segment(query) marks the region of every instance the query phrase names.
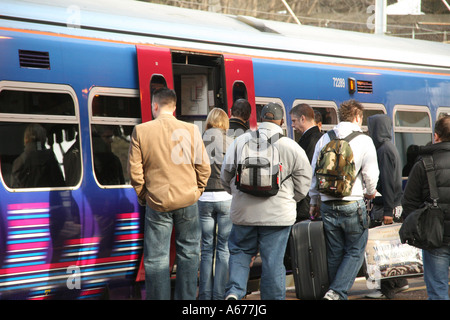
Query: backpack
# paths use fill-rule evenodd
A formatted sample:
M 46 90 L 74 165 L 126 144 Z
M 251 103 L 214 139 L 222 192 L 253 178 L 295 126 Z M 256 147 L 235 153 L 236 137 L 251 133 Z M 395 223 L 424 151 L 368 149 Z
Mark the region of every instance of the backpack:
M 287 179 L 290 175 L 280 182 L 280 174 L 282 170 L 282 165 L 280 161 L 279 149 L 273 144 L 284 135 L 276 134 L 269 138 L 261 136 L 259 130 L 256 131 L 251 133 L 252 137 L 246 141 L 241 150 L 241 155 L 237 162 L 236 176 L 235 183 L 238 190 L 259 197 L 268 197 L 276 195 L 283 181 Z
M 320 152 L 318 158 L 315 171 L 317 182 L 317 190 L 321 193 L 335 197 L 342 197 L 349 196 L 352 191 L 353 185 L 356 179 L 357 174 L 353 157 L 353 153 L 349 143 L 355 137 L 364 133 L 356 131 L 353 132 L 343 139 L 337 138 L 335 133 L 332 129 L 328 134 L 330 138 L 330 142 L 325 145 Z

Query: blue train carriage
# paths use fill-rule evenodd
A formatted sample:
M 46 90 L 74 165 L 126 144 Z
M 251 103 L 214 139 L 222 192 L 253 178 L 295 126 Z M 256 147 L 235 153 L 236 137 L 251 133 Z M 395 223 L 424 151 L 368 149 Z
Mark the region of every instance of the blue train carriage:
M 100 298 L 120 287 L 132 288 L 135 284 L 142 253 L 143 225 L 143 208 L 138 205 L 126 168 L 129 137 L 134 125 L 151 119 L 151 90 L 162 85 L 175 89 L 179 98 L 176 114 L 178 118 L 195 123 L 202 129 L 208 112 L 213 106 L 229 111 L 234 100 L 243 97 L 250 101 L 253 108 L 250 126 L 257 127 L 261 106 L 270 101 L 277 101 L 285 108 L 286 119 L 284 129 L 289 136 L 295 138 L 290 125 L 289 109 L 297 103 L 306 102 L 322 113 L 325 132 L 337 123 L 337 108 L 342 101 L 353 98 L 365 103 L 366 114 L 387 113 L 394 119 L 395 142 L 402 155 L 410 144 L 425 144 L 432 140 L 432 128 L 437 115 L 450 111 L 448 45 L 395 39 L 260 20 L 247 17 L 222 15 L 144 3 L 113 1 L 91 3 L 70 1 L 48 6 L 45 1 L 4 1 L 0 18 L 0 159 L 0 299 Z

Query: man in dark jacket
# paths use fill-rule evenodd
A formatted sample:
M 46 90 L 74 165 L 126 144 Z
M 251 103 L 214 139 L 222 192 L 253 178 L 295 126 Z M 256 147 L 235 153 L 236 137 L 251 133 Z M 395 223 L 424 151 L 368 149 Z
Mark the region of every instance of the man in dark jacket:
M 373 208 L 371 213 L 372 227 L 383 224 L 392 224 L 395 218 L 400 218 L 401 213 L 402 181 L 402 166 L 400 156 L 398 150 L 392 142 L 392 122 L 388 115 L 382 114 L 379 114 L 368 117 L 367 121 L 369 133 L 373 141 L 376 148 L 379 171 L 380 171 L 377 187 L 378 194 L 373 200 Z M 408 289 L 408 283 L 406 279 L 400 278 L 389 280 L 382 280 L 380 289 L 368 295 L 369 298 L 387 298 L 392 299 L 397 292 Z M 393 216 L 397 213 L 396 217 Z
M 227 135 L 233 138 L 237 137 L 249 130 L 248 121 L 250 117 L 251 113 L 251 106 L 249 102 L 245 99 L 237 99 L 233 104 L 231 111 L 231 116 L 229 120 L 229 130 L 227 131 Z
M 306 104 L 302 103 L 295 106 L 290 110 L 291 121 L 294 131 L 299 132 L 301 136 L 298 142 L 305 152 L 310 163 L 311 163 L 317 141 L 322 137 L 323 133 L 319 129 L 315 122 L 315 116 L 313 108 Z M 297 222 L 309 218 L 309 207 L 310 198 L 309 196 L 297 203 Z
M 419 157 L 425 155 L 432 155 L 435 170 L 436 182 L 439 197 L 438 204 L 444 213 L 444 242 L 441 248 L 429 250 L 423 250 L 424 278 L 429 299 L 434 300 L 442 299 L 449 300 L 448 289 L 448 281 L 450 261 L 450 163 L 450 116 L 448 115 L 440 118 L 435 123 L 434 144 L 420 147 L 419 150 Z M 421 206 L 425 200 L 430 200 L 430 192 L 426 172 L 422 161 L 418 161 L 411 170 L 402 200 L 404 218 L 413 211 Z
M 304 149 L 307 155 L 310 162 L 311 162 L 313 156 L 316 143 L 321 138 L 323 134 L 318 127 L 315 122 L 315 116 L 313 108 L 306 104 L 302 103 L 295 106 L 291 109 L 290 113 L 292 124 L 293 129 L 301 134 L 301 136 L 298 142 L 300 146 Z
M 392 122 L 388 115 L 383 114 L 379 114 L 368 117 L 368 124 L 369 134 L 372 138 L 377 151 L 377 157 L 380 174 L 377 187 L 377 191 L 382 195 L 376 197 L 373 201 L 374 206 L 381 208 L 379 216 L 371 217 L 385 224 L 392 224 L 395 211 L 398 212 L 401 205 L 402 189 L 402 166 L 400 156 L 396 147 L 392 142 Z

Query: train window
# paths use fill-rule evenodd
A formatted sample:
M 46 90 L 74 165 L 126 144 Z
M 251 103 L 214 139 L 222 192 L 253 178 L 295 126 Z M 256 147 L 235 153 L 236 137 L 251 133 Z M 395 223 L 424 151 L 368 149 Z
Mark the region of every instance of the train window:
M 167 83 L 165 79 L 162 75 L 153 75 L 150 82 L 150 92 L 152 95 L 154 91 L 159 88 L 167 87 Z
M 314 110 L 316 112 L 320 113 L 322 120 L 322 125 L 321 130 L 325 132 L 331 130 L 338 123 L 337 106 L 333 101 L 308 100 L 307 100 L 296 99 L 293 104 L 293 106 L 303 103 L 310 105 Z M 300 138 L 297 132 L 294 131 L 293 134 L 296 141 Z
M 103 88 L 96 87 L 92 89 L 90 93 L 89 104 L 91 112 L 91 126 L 92 152 L 94 172 L 97 182 L 102 186 L 119 186 L 129 184 L 130 179 L 127 170 L 127 161 L 130 138 L 133 129 L 135 125 L 141 123 L 139 94 L 138 90 Z
M 439 107 L 437 112 L 437 116 L 436 119 L 438 119 L 443 116 L 450 115 L 450 107 Z
M 370 103 L 360 103 L 364 106 L 363 115 L 362 131 L 365 132 L 369 131 L 368 130 L 367 123 L 367 118 L 370 116 L 378 114 L 386 114 L 386 110 L 384 106 L 385 105 L 380 104 Z
M 71 87 L 63 85 L 1 81 L 0 86 L 0 146 L 0 163 L 2 180 L 7 187 L 15 189 L 44 188 L 73 187 L 80 183 L 82 171 L 78 119 L 78 111 L 76 95 Z
M 406 156 L 411 153 L 411 150 L 418 149 L 414 146 L 421 146 L 432 142 L 432 121 L 430 112 L 428 107 L 424 106 L 414 106 L 398 105 L 394 107 L 394 141 L 396 146 L 399 151 L 403 166 L 406 168 L 411 164 L 407 162 L 413 161 L 415 157 Z M 407 176 L 408 174 L 407 170 L 405 170 L 402 176 Z
M 248 97 L 247 90 L 245 84 L 241 81 L 236 81 L 233 85 L 233 102 L 239 99 L 246 99 L 247 101 Z
M 257 116 L 256 114 L 257 122 L 258 127 L 261 122 L 261 112 L 262 108 L 270 102 L 273 102 L 279 104 L 283 109 L 284 117 L 284 121 L 282 125 L 283 133 L 283 134 L 287 136 L 287 129 L 286 112 L 284 104 L 282 100 L 278 98 L 257 97 L 255 99 L 256 108 Z
M 49 94 L 45 92 L 19 91 L 6 89 L 1 91 L 3 105 L 0 105 L 0 113 L 9 113 L 29 115 L 75 115 L 74 102 L 70 95 L 63 93 L 55 93 Z

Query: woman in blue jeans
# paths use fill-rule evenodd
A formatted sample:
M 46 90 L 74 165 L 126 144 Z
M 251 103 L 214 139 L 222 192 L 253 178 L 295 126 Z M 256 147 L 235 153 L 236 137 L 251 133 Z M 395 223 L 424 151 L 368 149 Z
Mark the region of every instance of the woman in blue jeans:
M 222 109 L 214 108 L 209 114 L 206 121 L 206 130 L 203 135 L 203 139 L 211 164 L 211 175 L 204 193 L 203 193 L 198 202 L 201 227 L 202 231 L 201 250 L 200 276 L 199 283 L 199 300 L 224 300 L 225 288 L 228 277 L 228 262 L 229 258 L 228 239 L 232 225 L 230 218 L 231 195 L 224 190 L 220 180 L 220 172 L 224 154 L 232 139 L 226 136 L 226 131 L 229 127 L 229 120 L 227 115 Z

